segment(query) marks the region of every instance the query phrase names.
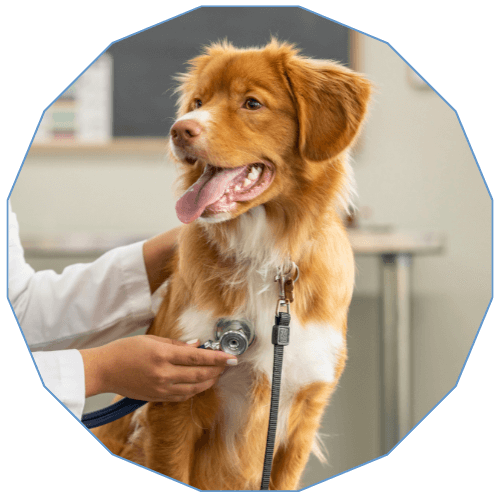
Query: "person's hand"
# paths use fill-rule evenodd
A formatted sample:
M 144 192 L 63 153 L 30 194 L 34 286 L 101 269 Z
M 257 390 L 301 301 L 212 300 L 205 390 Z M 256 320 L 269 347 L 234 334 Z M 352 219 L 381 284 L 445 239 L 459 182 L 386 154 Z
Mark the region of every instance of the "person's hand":
M 197 349 L 198 342 L 189 345 L 179 341 L 148 335 L 121 339 L 100 347 L 80 351 L 84 362 L 86 397 L 102 393 L 114 393 L 134 399 L 150 401 L 184 401 L 198 393 L 205 391 L 215 383 L 222 372 L 229 366 L 237 364 L 236 357 L 220 351 Z
M 151 293 L 152 295 L 164 281 L 169 278 L 170 270 L 167 264 L 174 254 L 181 227 L 178 227 L 156 236 L 146 241 L 143 246 L 143 256 Z

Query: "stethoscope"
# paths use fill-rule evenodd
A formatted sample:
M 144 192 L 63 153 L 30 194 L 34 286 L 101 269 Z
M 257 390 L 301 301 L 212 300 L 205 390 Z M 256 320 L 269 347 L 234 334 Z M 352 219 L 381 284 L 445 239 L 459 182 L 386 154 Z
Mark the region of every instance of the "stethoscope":
M 255 332 L 251 322 L 246 319 L 240 319 L 222 318 L 217 321 L 215 329 L 215 340 L 209 340 L 199 347 L 204 349 L 219 350 L 235 355 L 241 355 L 251 346 L 255 338 Z M 119 401 L 105 408 L 89 413 L 83 415 L 81 422 L 89 429 L 101 426 L 114 421 L 134 411 L 147 403 L 147 401 L 137 400 L 129 398 L 124 398 Z
M 279 297 L 276 310 L 275 324 L 272 329 L 272 342 L 274 346 L 273 371 L 271 391 L 270 414 L 264 461 L 261 490 L 268 490 L 269 486 L 277 426 L 283 355 L 283 347 L 289 344 L 290 330 L 290 303 L 293 299 L 293 284 L 299 278 L 299 268 L 292 261 L 289 273 L 283 273 L 280 268 L 275 279 L 279 284 Z M 233 355 L 241 355 L 251 346 L 255 338 L 255 333 L 252 323 L 246 319 L 221 318 L 217 322 L 215 330 L 215 341 L 209 340 L 198 348 L 220 350 Z M 118 419 L 132 412 L 146 404 L 148 402 L 124 398 L 118 402 L 103 409 L 83 415 L 82 422 L 89 429 L 100 426 Z

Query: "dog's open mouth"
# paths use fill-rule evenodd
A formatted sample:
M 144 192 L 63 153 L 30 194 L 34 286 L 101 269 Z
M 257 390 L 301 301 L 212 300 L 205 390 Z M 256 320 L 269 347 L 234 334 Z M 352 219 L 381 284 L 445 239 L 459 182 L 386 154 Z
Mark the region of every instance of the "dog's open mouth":
M 236 206 L 236 202 L 248 201 L 254 199 L 268 188 L 274 177 L 274 169 L 268 163 L 254 163 L 234 168 L 224 168 L 207 165 L 203 173 L 196 183 L 191 186 L 177 202 L 176 207 L 177 215 L 180 221 L 186 224 L 191 222 L 203 215 L 208 216 L 233 210 Z

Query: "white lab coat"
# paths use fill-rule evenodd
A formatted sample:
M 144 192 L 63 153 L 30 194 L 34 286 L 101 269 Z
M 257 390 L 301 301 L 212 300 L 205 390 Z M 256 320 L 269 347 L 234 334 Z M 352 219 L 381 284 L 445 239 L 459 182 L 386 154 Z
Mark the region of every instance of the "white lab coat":
M 59 275 L 50 270 L 36 272 L 25 262 L 23 249 L 20 241 L 18 223 L 9 203 L 9 256 L 8 275 L 9 298 L 27 342 L 32 352 L 37 366 L 46 387 L 81 420 L 85 399 L 85 386 L 83 360 L 77 349 L 103 345 L 147 325 L 153 317 L 151 296 L 142 251 L 144 241 L 114 249 L 90 264 L 77 264 L 69 266 Z

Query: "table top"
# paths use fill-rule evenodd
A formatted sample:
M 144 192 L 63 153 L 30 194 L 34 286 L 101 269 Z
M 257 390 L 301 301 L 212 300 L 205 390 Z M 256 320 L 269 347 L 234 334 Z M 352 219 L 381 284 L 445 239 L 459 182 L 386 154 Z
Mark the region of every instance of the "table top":
M 439 253 L 444 249 L 445 243 L 445 237 L 442 232 L 434 231 L 394 231 L 380 232 L 354 229 L 348 231 L 350 241 L 355 254 L 363 255 L 384 254 L 400 254 L 405 253 L 414 255 L 419 254 L 434 254 Z

